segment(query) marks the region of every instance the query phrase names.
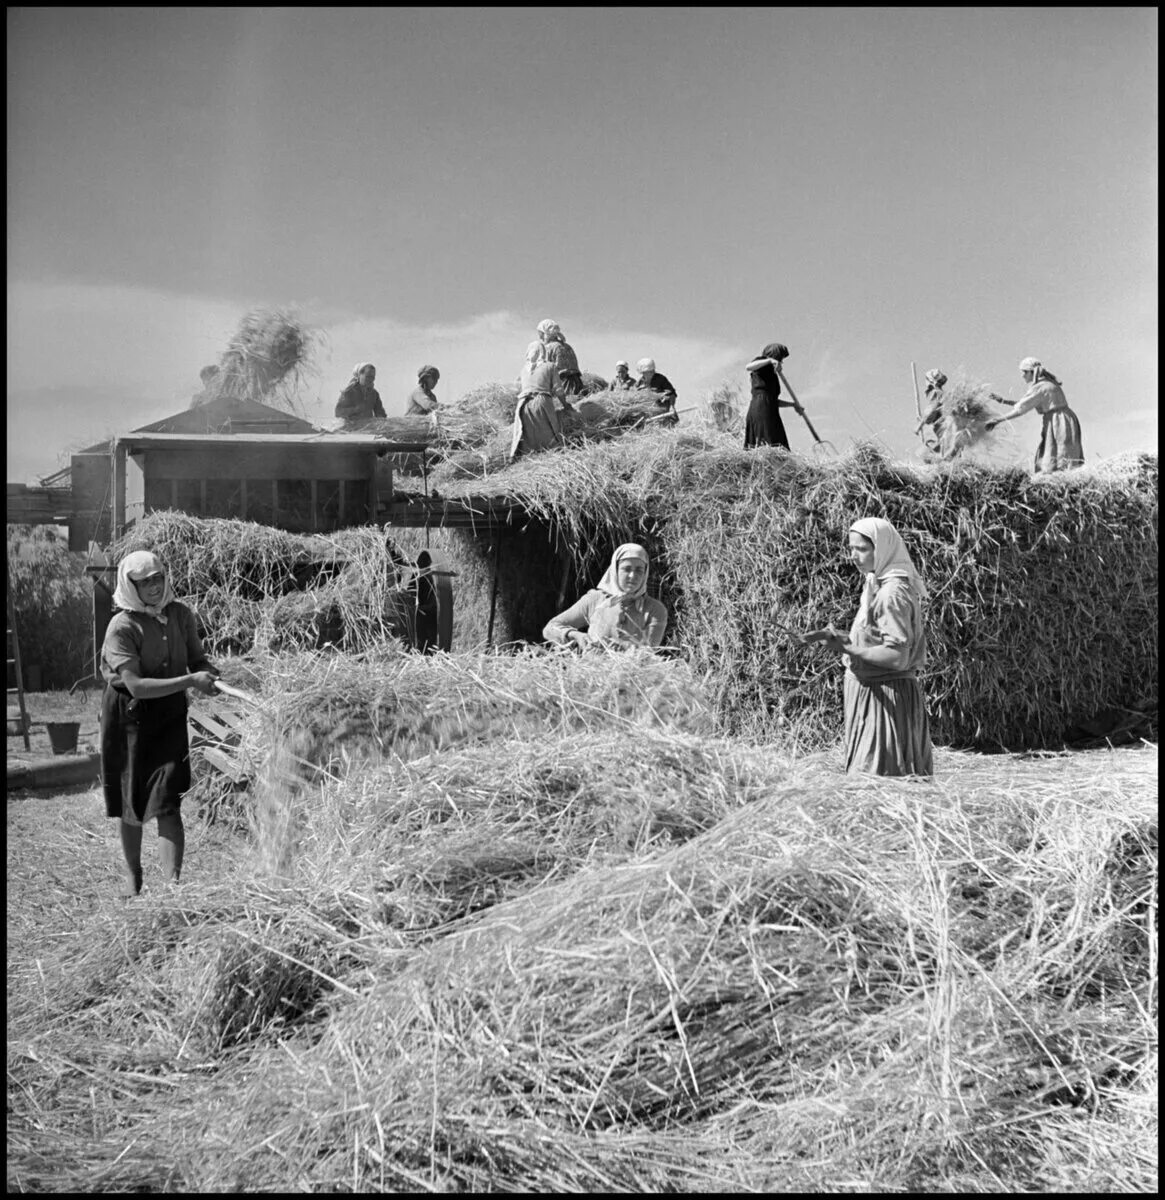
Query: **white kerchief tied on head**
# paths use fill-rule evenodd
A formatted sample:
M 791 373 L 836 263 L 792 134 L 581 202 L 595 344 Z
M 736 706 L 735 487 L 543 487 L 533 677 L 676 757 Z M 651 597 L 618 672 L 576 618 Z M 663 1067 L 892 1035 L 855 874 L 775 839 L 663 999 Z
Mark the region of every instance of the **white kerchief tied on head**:
M 116 608 L 148 615 L 166 625 L 165 608 L 175 599 L 169 576 L 160 558 L 151 551 L 139 550 L 126 555 L 119 563 L 116 587 L 112 598 Z M 165 585 L 160 603 L 154 606 L 147 606 L 141 597 L 136 586 L 137 581 L 159 573 L 165 575 Z
M 868 623 L 870 609 L 879 587 L 886 579 L 894 577 L 906 578 L 919 603 L 927 596 L 927 590 L 897 530 L 889 521 L 877 517 L 860 519 L 851 525 L 850 529 L 871 541 L 874 548 L 874 569 L 867 574 L 859 612 L 859 619 Z
M 619 546 L 614 552 L 611 562 L 597 586 L 599 590 L 614 598 L 637 599 L 646 593 L 650 560 L 647 552 L 641 545 L 628 543 Z M 618 567 L 621 561 L 636 559 L 642 562 L 645 568 L 640 583 L 634 591 L 628 592 L 621 587 L 618 580 Z

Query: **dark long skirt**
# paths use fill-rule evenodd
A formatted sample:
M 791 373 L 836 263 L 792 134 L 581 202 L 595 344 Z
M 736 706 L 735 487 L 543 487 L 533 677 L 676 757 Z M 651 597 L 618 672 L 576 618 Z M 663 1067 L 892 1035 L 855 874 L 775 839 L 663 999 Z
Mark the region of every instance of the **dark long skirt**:
M 844 679 L 844 691 L 846 771 L 887 776 L 920 775 L 933 775 L 933 752 L 922 687 L 915 676 L 906 676 L 868 683 L 861 682 L 847 669 Z
M 101 715 L 101 770 L 107 816 L 119 818 L 134 826 L 178 811 L 183 793 L 189 789 L 191 781 L 187 724 L 187 700 L 184 692 L 147 701 L 137 700 L 107 684 L 103 697 Z
M 746 417 L 744 447 L 750 448 L 762 445 L 774 445 L 790 449 L 785 429 L 777 403 L 766 396 L 753 395 Z

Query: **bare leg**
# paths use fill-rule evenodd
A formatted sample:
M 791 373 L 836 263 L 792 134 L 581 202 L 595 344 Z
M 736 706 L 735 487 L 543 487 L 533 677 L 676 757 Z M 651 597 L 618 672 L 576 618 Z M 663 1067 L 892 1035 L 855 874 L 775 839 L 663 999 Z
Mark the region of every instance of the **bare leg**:
M 142 826 L 129 824 L 122 819 L 119 823 L 121 844 L 126 866 L 126 876 L 122 891 L 123 896 L 132 896 L 140 893 L 142 882 L 141 849 L 142 839 Z
M 163 874 L 167 881 L 175 883 L 179 881 L 184 851 L 184 828 L 180 812 L 158 817 L 158 827 L 159 845 Z

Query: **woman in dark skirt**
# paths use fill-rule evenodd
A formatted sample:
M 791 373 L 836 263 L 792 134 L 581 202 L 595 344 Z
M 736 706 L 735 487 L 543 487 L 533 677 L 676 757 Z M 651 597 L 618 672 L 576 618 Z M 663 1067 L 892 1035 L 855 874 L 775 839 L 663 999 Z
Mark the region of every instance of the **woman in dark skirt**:
M 790 449 L 779 408 L 792 407 L 802 412 L 799 403 L 780 400 L 779 363 L 790 354 L 785 345 L 774 343 L 766 346 L 759 357 L 747 364 L 746 369 L 751 375 L 751 400 L 746 419 L 744 448 L 751 448 L 762 445 L 773 445 Z
M 186 690 L 192 687 L 205 694 L 212 694 L 217 673 L 205 656 L 192 610 L 175 600 L 161 560 L 149 551 L 136 551 L 120 562 L 113 605 L 118 608 L 105 633 L 100 662 L 106 683 L 101 712 L 101 770 L 107 816 L 118 819 L 127 875 L 122 895 L 138 895 L 142 885 L 141 846 L 143 824 L 157 819 L 162 872 L 169 882 L 179 881 L 184 847 L 184 829 L 180 812 L 181 795 L 191 786 Z

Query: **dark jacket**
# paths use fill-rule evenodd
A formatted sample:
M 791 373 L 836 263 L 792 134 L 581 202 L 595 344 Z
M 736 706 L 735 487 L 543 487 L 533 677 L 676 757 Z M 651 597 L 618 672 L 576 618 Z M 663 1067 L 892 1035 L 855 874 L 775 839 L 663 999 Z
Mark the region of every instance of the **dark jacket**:
M 671 408 L 675 406 L 677 395 L 674 387 L 665 375 L 656 370 L 649 384 L 639 379 L 635 385 L 637 390 L 648 390 L 660 393 L 663 398 L 659 403 L 661 407 Z
M 357 381 L 352 381 L 341 393 L 335 408 L 335 416 L 350 421 L 360 421 L 374 418 L 382 418 L 386 416 L 378 391 L 374 388 L 366 389 Z

